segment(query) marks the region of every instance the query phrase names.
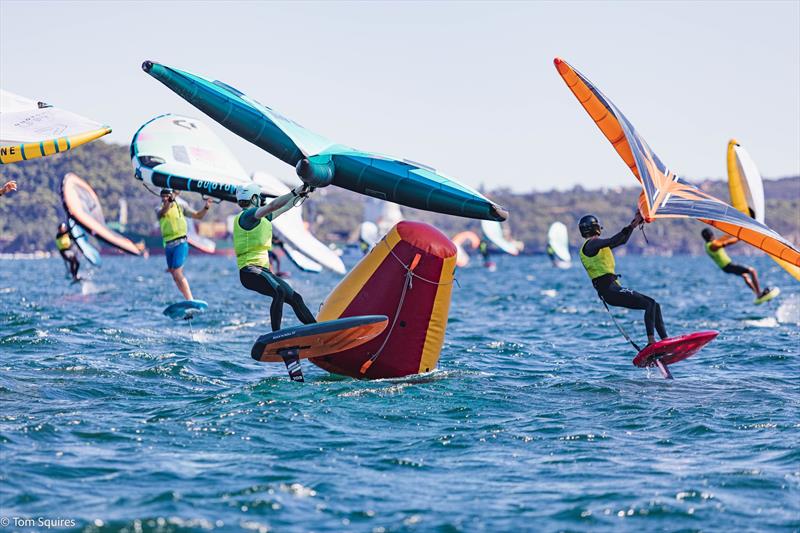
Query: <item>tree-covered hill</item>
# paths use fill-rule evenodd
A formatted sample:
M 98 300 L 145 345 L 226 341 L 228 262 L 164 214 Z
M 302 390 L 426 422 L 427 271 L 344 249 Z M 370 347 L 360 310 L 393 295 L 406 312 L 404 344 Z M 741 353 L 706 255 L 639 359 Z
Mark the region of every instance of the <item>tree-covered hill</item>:
M 123 196 L 128 202 L 128 230 L 139 233 L 149 233 L 154 229 L 157 198 L 134 179 L 127 147 L 98 141 L 62 154 L 0 167 L 0 184 L 12 179 L 18 182 L 18 191 L 0 199 L 0 252 L 50 250 L 57 224 L 64 218 L 60 197 L 60 182 L 66 172 L 74 172 L 86 180 L 99 194 L 107 219 L 116 220 L 118 216 L 118 200 Z M 489 196 L 509 210 L 510 216 L 508 223 L 513 237 L 526 243 L 526 252 L 542 252 L 547 229 L 553 221 L 560 220 L 569 227 L 571 243 L 577 244 L 580 238 L 575 227 L 577 219 L 587 213 L 596 214 L 609 231 L 615 231 L 632 219 L 639 192 L 631 176 L 631 187 L 588 191 L 579 186 L 567 191 L 532 192 L 519 194 L 503 189 L 487 192 Z M 332 186 L 314 193 L 305 206 L 315 234 L 326 240 L 346 240 L 361 221 L 362 205 L 359 195 Z M 703 223 L 686 220 L 660 221 L 645 227 L 649 245 L 640 237 L 633 238 L 627 248 L 630 253 L 662 254 L 703 252 L 699 235 Z M 767 223 L 794 243 L 800 243 L 800 177 L 764 181 L 767 204 Z M 405 218 L 429 222 L 450 236 L 467 228 L 479 233 L 479 222 L 471 220 L 403 208 Z M 698 183 L 704 190 L 722 199 L 728 199 L 727 184 L 721 180 L 707 180 Z M 213 207 L 208 219 L 221 220 L 236 210 L 232 203 Z M 745 253 L 748 247 L 741 246 L 736 253 Z M 197 196 L 186 194 L 188 201 Z

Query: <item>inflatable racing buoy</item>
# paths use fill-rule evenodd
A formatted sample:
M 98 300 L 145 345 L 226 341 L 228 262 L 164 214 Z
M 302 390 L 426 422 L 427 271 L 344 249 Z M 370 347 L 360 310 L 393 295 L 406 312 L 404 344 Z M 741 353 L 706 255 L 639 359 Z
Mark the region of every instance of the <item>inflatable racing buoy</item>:
M 444 340 L 456 264 L 456 247 L 450 239 L 433 226 L 419 222 L 404 221 L 397 224 L 352 270 L 334 289 L 323 304 L 317 319 L 323 321 L 363 315 L 384 315 L 388 317 L 388 325 L 382 333 L 366 343 L 332 355 L 312 358 L 311 362 L 329 372 L 361 379 L 393 378 L 428 372 L 436 367 Z

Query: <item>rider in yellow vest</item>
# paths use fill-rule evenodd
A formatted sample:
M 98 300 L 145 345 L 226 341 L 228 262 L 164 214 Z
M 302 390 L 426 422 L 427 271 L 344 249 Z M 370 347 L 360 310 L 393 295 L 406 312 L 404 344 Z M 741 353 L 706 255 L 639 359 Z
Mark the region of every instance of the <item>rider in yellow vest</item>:
M 736 264 L 730 258 L 724 248 L 738 242 L 738 238 L 731 236 L 724 237 L 715 240 L 714 235 L 711 229 L 706 228 L 702 230 L 701 234 L 705 242 L 704 246 L 707 254 L 723 272 L 741 276 L 750 289 L 754 292 L 757 298 L 762 297 L 770 292 L 770 288 L 761 289 L 759 283 L 757 271 L 752 267 Z
M 78 272 L 80 265 L 76 248 L 73 243 L 69 233 L 66 223 L 61 223 L 58 228 L 55 240 L 56 246 L 62 258 L 67 265 L 74 282 L 79 281 Z
M 583 216 L 579 222 L 579 233 L 586 239 L 579 252 L 581 262 L 586 270 L 599 297 L 608 305 L 633 309 L 645 310 L 644 320 L 649 345 L 655 342 L 654 329 L 662 340 L 668 336 L 663 321 L 660 305 L 652 298 L 621 286 L 615 271 L 615 261 L 612 249 L 625 244 L 635 228 L 644 222 L 638 211 L 631 223 L 614 236 L 604 239 L 600 237 L 602 228 L 597 218 L 592 215 Z
M 158 210 L 158 217 L 164 245 L 167 264 L 167 271 L 171 273 L 177 287 L 187 301 L 193 299 L 188 281 L 183 273 L 183 266 L 188 255 L 187 229 L 186 214 L 195 219 L 202 219 L 208 211 L 212 201 L 207 198 L 203 208 L 196 212 L 182 206 L 176 201 L 177 193 L 171 189 L 163 189 L 160 194 L 162 203 Z
M 272 221 L 276 218 L 296 205 L 298 198 L 308 194 L 305 187 L 299 187 L 291 192 L 276 198 L 267 205 L 262 205 L 259 186 L 253 183 L 237 187 L 236 197 L 238 204 L 243 210 L 234 218 L 233 231 L 234 246 L 241 283 L 245 288 L 271 297 L 270 315 L 272 331 L 278 331 L 281 327 L 284 302 L 289 304 L 300 321 L 304 324 L 317 322 L 305 304 L 301 295 L 292 289 L 288 283 L 271 272 L 269 254 L 272 244 Z

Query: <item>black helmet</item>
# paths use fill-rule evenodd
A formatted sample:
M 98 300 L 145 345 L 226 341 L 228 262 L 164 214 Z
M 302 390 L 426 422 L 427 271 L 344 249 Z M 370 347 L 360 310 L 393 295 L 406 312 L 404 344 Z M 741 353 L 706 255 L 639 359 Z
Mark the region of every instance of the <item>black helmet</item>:
M 165 188 L 160 191 L 160 196 L 172 195 L 174 193 L 173 189 L 167 188 Z
M 65 233 L 68 231 L 66 223 L 62 222 L 61 222 L 58 227 L 58 232 L 61 233 Z
M 701 234 L 704 239 L 704 240 L 709 241 L 713 240 L 713 231 L 708 228 L 704 228 L 701 232 Z
M 594 215 L 584 215 L 579 221 L 578 225 L 579 231 L 582 237 L 590 237 L 595 235 L 599 235 L 600 231 L 603 229 L 598 220 Z

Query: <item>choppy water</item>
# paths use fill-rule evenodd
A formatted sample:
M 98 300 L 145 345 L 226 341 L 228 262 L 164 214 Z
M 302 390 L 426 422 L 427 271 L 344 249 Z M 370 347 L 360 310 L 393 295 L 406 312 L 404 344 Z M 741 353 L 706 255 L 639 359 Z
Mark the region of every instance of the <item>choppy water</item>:
M 767 280 L 784 288 L 781 298 L 758 308 L 742 282 L 718 272 L 706 258 L 621 258 L 625 283 L 661 300 L 670 334 L 710 328 L 721 330 L 719 338 L 694 358 L 674 366 L 675 382 L 630 365 L 633 353 L 617 333 L 581 270 L 556 271 L 542 258 L 501 258 L 496 274 L 474 267 L 460 271 L 439 371 L 415 379 L 363 382 L 330 376 L 306 363 L 306 384 L 290 383 L 282 365 L 257 364 L 248 356 L 252 340 L 269 329 L 267 302 L 240 287 L 232 259 L 192 256 L 186 268 L 196 297 L 208 300 L 211 310 L 191 326 L 166 319 L 160 311 L 179 297 L 164 269 L 164 259 L 109 258 L 83 289 L 67 284 L 60 260 L 0 262 L 0 469 L 0 516 L 74 520 L 75 528 L 97 530 L 421 531 L 498 530 L 798 530 L 800 526 L 800 342 L 798 284 L 765 257 L 752 260 Z M 338 280 L 333 274 L 295 274 L 291 281 L 314 309 Z M 617 316 L 642 340 L 641 313 L 618 311 Z M 18 521 L 1 530 L 24 529 Z

